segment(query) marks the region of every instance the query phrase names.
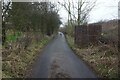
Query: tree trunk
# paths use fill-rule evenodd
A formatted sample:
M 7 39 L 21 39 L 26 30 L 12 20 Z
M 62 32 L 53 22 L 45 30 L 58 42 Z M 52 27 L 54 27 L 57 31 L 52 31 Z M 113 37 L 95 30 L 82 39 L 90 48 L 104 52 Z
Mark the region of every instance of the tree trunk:
M 5 22 L 3 20 L 2 25 L 2 45 L 4 45 L 6 41 L 6 31 Z

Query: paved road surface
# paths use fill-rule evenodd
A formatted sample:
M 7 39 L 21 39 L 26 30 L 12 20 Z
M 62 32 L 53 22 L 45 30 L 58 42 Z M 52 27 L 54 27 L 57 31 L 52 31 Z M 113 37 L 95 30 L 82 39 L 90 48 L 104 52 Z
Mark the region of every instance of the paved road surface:
M 89 67 L 84 64 L 83 61 L 80 60 L 73 52 L 69 47 L 66 42 L 64 35 L 61 33 L 62 34 L 58 34 L 53 41 L 50 42 L 43 51 L 42 53 L 43 54 L 39 56 L 35 63 L 33 67 L 33 69 L 31 73 L 31 78 L 96 78 L 96 77 L 93 72 L 89 69 Z

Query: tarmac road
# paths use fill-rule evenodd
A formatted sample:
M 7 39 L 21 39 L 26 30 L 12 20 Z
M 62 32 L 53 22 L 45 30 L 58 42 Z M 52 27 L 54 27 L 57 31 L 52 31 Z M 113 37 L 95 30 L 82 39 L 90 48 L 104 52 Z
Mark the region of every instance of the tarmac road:
M 79 59 L 69 47 L 66 41 L 63 33 L 59 33 L 44 49 L 42 53 L 42 55 L 38 56 L 38 58 L 35 63 L 31 72 L 30 78 L 96 78 L 96 76 L 92 71 L 83 61 Z

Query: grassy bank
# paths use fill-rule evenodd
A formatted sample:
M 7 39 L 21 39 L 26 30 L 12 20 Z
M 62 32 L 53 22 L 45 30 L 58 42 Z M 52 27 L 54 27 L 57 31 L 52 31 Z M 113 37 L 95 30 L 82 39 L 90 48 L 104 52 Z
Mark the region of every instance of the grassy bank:
M 66 35 L 66 36 L 68 43 L 73 50 L 74 50 L 76 55 L 80 57 L 80 59 L 81 59 L 87 63 L 93 70 L 94 71 L 95 71 L 98 76 L 98 77 L 105 78 L 117 78 L 118 76 L 118 59 L 117 54 L 118 52 L 116 47 L 111 47 L 113 46 L 103 44 L 96 46 L 90 46 L 87 48 L 81 48 L 81 49 L 77 47 L 74 43 L 74 38 L 70 36 Z
M 42 37 L 39 41 L 39 39 L 34 36 L 32 36 L 32 34 L 30 39 L 32 39 L 32 40 L 27 47 L 28 48 L 24 48 L 22 47 L 20 42 L 14 40 L 16 40 L 15 36 L 16 37 L 15 35 L 14 39 L 12 35 L 12 39 L 10 36 L 11 36 L 10 34 L 9 38 L 6 39 L 11 40 L 11 38 L 14 42 L 10 43 L 11 44 L 10 47 L 3 46 L 2 53 L 3 51 L 2 55 L 3 53 L 2 58 L 3 58 L 2 63 L 2 77 L 5 78 L 20 78 L 25 77 L 25 75 L 28 69 L 34 61 L 36 58 L 40 53 L 40 52 L 46 44 L 50 41 L 51 37 L 46 36 Z M 37 41 L 35 40 L 37 39 Z M 11 42 L 10 40 L 9 42 Z

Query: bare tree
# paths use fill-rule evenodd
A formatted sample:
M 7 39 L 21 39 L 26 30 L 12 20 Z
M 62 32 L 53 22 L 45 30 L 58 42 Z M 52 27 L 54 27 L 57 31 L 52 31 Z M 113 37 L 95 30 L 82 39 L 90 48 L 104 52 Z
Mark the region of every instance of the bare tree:
M 57 2 L 62 6 L 63 6 L 68 13 L 68 23 L 71 23 L 69 22 L 73 20 L 74 22 L 74 20 L 78 22 L 77 23 L 78 25 L 85 24 L 86 23 L 90 12 L 95 6 L 96 1 L 93 1 L 91 2 L 87 0 L 79 0 L 76 2 L 72 0 L 73 1 L 68 0 L 67 2 L 64 0 L 64 2 L 63 3 Z M 77 12 L 77 16 L 75 12 L 75 10 Z
M 65 8 L 65 9 L 68 13 L 68 24 L 70 21 L 71 18 L 72 20 L 71 15 L 72 15 L 71 12 L 71 5 L 70 0 L 67 1 L 69 2 L 67 2 L 64 0 L 64 3 L 58 2 L 61 6 Z

